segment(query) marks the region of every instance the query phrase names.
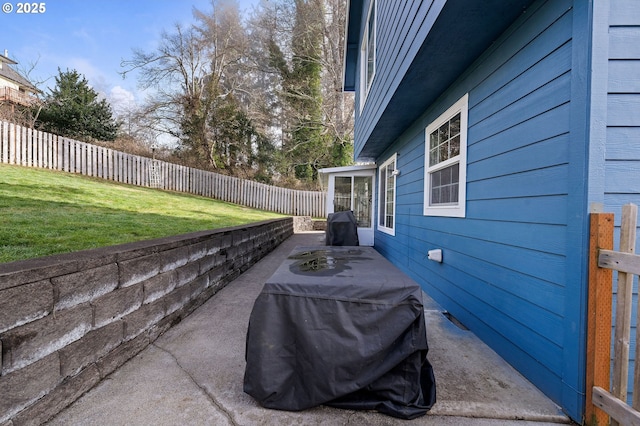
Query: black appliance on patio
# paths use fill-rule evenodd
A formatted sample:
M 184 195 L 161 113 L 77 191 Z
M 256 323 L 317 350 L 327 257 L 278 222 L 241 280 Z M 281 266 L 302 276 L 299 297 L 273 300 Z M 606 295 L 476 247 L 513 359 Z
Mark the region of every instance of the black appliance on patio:
M 329 213 L 327 220 L 327 225 L 325 233 L 325 242 L 327 246 L 358 246 L 359 244 L 357 229 L 357 221 L 353 212 L 351 211 L 340 211 L 342 212 Z

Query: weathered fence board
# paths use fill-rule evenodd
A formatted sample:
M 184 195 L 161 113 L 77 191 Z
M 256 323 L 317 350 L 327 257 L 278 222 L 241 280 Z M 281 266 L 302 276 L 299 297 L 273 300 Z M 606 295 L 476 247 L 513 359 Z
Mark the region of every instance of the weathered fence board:
M 640 260 L 637 255 L 627 253 L 623 253 L 609 250 L 600 250 L 598 266 L 602 268 L 607 268 L 614 269 L 619 271 L 636 275 L 640 275 Z
M 621 400 L 626 401 L 627 396 L 630 337 L 632 309 L 633 274 L 619 271 L 616 304 L 614 344 L 614 357 L 612 377 L 612 395 Z M 633 253 L 635 249 L 636 236 L 637 206 L 630 204 L 623 206 L 622 211 L 619 251 L 623 253 Z M 619 426 L 615 418 L 611 422 L 611 426 Z
M 630 358 L 630 337 L 633 296 L 632 288 L 634 275 L 640 274 L 640 256 L 634 254 L 636 242 L 637 214 L 637 206 L 629 203 L 622 208 L 619 251 L 613 251 L 613 215 L 605 213 L 591 214 L 589 278 L 588 326 L 587 337 L 587 370 L 586 374 L 587 402 L 585 417 L 586 424 L 593 425 L 608 424 L 611 416 L 611 426 L 624 425 L 640 425 L 640 362 L 637 362 L 637 356 L 640 352 L 640 327 L 636 327 L 636 357 L 632 395 L 632 407 L 627 404 L 629 358 Z M 613 320 L 615 325 L 613 344 L 614 354 L 613 367 L 610 372 L 610 363 L 612 303 L 612 278 L 614 270 L 618 272 L 618 279 L 615 316 Z M 608 389 L 611 381 L 611 393 Z
M 629 368 L 629 340 L 631 336 L 631 304 L 633 297 L 633 274 L 618 271 L 618 291 L 616 300 L 615 333 L 613 337 L 614 351 L 611 391 L 612 395 L 623 401 L 627 401 L 627 391 Z M 620 228 L 620 244 L 619 251 L 623 253 L 634 253 L 636 244 L 636 225 L 638 214 L 638 208 L 632 204 L 627 204 L 622 209 L 622 220 Z M 615 416 L 611 421 L 611 426 L 619 426 Z
M 103 147 L 89 144 L 26 128 L 0 120 L 0 162 L 81 174 L 134 185 L 190 193 L 217 199 L 250 207 L 290 215 L 325 217 L 325 193 L 317 191 L 302 191 L 271 186 L 256 182 L 187 167 L 162 161 L 124 153 Z
M 593 387 L 593 403 L 601 409 L 611 415 L 612 417 L 617 419 L 619 424 L 626 426 L 640 426 L 640 417 L 639 413 L 634 411 L 626 404 L 613 396 L 605 390 L 599 387 Z M 608 423 L 600 423 L 604 425 Z

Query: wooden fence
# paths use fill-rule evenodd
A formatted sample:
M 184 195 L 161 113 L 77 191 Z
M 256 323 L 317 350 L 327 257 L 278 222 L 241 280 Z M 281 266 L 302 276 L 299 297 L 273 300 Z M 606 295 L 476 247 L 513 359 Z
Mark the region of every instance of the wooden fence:
M 611 425 L 640 426 L 640 361 L 637 356 L 640 352 L 640 317 L 636 320 L 635 355 L 631 406 L 627 405 L 630 343 L 634 275 L 640 275 L 640 255 L 635 254 L 637 215 L 637 206 L 629 204 L 622 207 L 619 251 L 613 251 L 614 231 L 614 218 L 612 213 L 591 214 L 590 243 L 587 360 L 586 384 L 587 398 L 585 421 L 589 425 L 607 425 L 611 420 Z M 613 368 L 611 368 L 611 339 L 613 303 L 613 270 L 617 271 L 617 285 L 615 315 L 615 332 L 613 338 Z
M 4 121 L 0 121 L 0 163 L 43 168 L 91 176 L 128 184 L 189 193 L 217 199 L 258 209 L 296 216 L 325 217 L 325 193 L 317 191 L 306 191 L 287 189 L 183 166 L 145 157 L 128 154 L 114 150 L 15 125 Z

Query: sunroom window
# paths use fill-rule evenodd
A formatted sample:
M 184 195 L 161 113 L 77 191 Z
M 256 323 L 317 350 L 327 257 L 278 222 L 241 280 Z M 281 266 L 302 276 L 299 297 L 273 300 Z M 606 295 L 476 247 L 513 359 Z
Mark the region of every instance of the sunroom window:
M 424 215 L 435 216 L 465 217 L 466 202 L 466 155 L 467 133 L 468 96 L 465 95 L 427 127 L 425 133 L 426 144 L 425 149 L 425 196 Z

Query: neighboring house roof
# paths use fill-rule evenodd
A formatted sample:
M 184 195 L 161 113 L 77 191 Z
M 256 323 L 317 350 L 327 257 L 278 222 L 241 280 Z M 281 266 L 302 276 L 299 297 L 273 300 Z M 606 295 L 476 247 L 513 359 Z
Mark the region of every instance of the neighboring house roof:
M 25 78 L 10 66 L 18 63 L 5 56 L 0 55 L 0 62 L 2 62 L 0 69 L 0 77 L 13 82 L 19 85 L 23 89 L 30 92 L 35 93 L 40 92 L 37 88 Z
M 434 1 L 428 14 L 435 17 L 419 25 L 420 34 L 414 39 L 422 41 L 422 45 L 414 51 L 416 56 L 396 59 L 406 61 L 408 66 L 403 74 L 391 79 L 378 75 L 374 78 L 371 90 L 386 94 L 376 99 L 376 106 L 366 105 L 362 113 L 369 127 L 356 136 L 355 158 L 366 159 L 375 158 L 424 112 L 507 28 L 534 0 L 484 0 L 478 1 L 458 0 Z M 355 91 L 358 71 L 357 64 L 364 17 L 363 0 L 350 0 L 348 8 L 347 36 L 345 54 L 344 90 Z M 383 83 L 389 87 L 375 87 Z M 373 107 L 375 111 L 365 111 Z

